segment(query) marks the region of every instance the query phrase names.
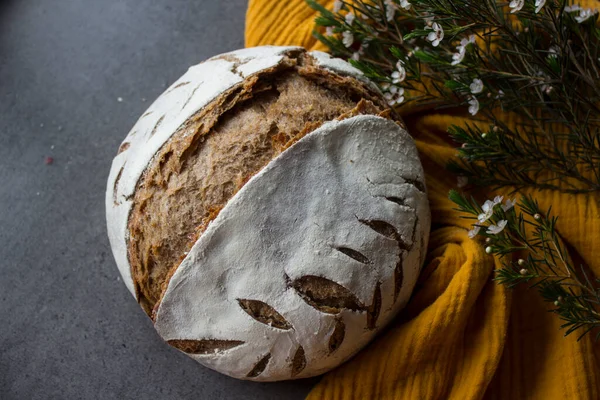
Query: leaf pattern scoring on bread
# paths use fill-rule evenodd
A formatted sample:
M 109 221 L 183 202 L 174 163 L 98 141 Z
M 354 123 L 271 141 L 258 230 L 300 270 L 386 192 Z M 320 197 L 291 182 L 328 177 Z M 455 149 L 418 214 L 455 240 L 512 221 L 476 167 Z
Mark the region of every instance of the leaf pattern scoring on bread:
M 306 275 L 291 282 L 291 287 L 296 290 L 302 299 L 311 306 L 322 312 L 330 314 L 338 314 L 343 309 L 347 309 L 355 311 L 362 311 L 365 307 L 352 292 L 343 286 L 335 282 L 323 277 L 312 275 Z
M 345 324 L 342 319 L 338 318 L 337 317 L 334 328 L 328 342 L 329 352 L 330 354 L 336 351 L 341 345 L 344 339 L 345 335 Z
M 291 376 L 293 377 L 299 374 L 303 371 L 306 366 L 306 360 L 304 348 L 301 346 L 299 346 L 296 351 L 292 361 L 292 369 Z
M 172 339 L 174 340 L 167 340 L 170 345 L 188 354 L 210 354 L 223 352 L 241 345 L 245 343 L 244 341 L 234 340 L 205 339 L 201 340 Z
M 292 325 L 279 313 L 271 306 L 259 300 L 237 299 L 240 306 L 246 313 L 259 322 L 279 329 L 287 330 L 292 329 Z
M 266 368 L 271 357 L 271 354 L 269 353 L 260 360 L 246 376 L 246 377 L 251 378 L 255 378 L 259 376 L 265 369 Z

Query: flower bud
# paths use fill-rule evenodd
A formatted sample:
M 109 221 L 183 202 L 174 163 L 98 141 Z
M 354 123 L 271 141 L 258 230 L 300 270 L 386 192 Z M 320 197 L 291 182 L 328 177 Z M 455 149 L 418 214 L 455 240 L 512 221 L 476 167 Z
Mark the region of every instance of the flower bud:
M 541 219 L 541 215 L 538 213 L 537 213 L 533 216 L 534 218 L 534 219 L 539 221 Z
M 526 269 L 522 269 L 519 271 L 520 275 L 524 276 L 528 274 L 528 270 Z
M 518 259 L 518 265 L 522 266 L 526 264 L 526 261 L 523 259 Z
M 493 252 L 493 248 L 490 246 L 489 246 L 485 248 L 485 252 L 488 254 L 491 254 Z

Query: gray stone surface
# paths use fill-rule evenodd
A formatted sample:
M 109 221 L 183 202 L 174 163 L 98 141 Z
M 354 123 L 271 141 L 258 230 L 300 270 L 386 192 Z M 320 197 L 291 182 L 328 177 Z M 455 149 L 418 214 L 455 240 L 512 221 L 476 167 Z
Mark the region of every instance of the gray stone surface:
M 0 0 L 0 395 L 0 399 L 301 399 L 317 380 L 264 384 L 237 381 L 209 370 L 164 344 L 121 282 L 108 245 L 104 216 L 104 190 L 110 163 L 121 140 L 152 100 L 190 66 L 215 54 L 242 47 L 246 0 Z M 45 163 L 46 156 L 55 158 L 51 166 Z

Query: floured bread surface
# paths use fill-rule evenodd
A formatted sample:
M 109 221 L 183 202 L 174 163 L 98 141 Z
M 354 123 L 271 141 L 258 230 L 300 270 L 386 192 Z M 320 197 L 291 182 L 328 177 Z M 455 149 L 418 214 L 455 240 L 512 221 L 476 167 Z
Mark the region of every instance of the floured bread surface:
M 368 115 L 327 123 L 293 144 L 257 174 L 232 198 L 200 237 L 172 277 L 157 313 L 155 327 L 164 339 L 205 365 L 236 378 L 263 380 L 277 380 L 306 377 L 322 373 L 340 364 L 367 343 L 406 303 L 415 284 L 427 244 L 430 219 L 422 172 L 414 143 L 406 131 L 387 119 Z
M 320 52 L 307 53 L 303 48 L 264 46 L 223 54 L 193 67 L 157 99 L 131 130 L 113 161 L 106 196 L 108 231 L 115 259 L 126 284 L 167 342 L 208 366 L 229 375 L 244 379 L 275 380 L 312 376 L 336 366 L 363 346 L 405 303 L 416 279 L 428 237 L 429 217 L 422 171 L 413 142 L 395 119 L 376 87 L 350 65 Z

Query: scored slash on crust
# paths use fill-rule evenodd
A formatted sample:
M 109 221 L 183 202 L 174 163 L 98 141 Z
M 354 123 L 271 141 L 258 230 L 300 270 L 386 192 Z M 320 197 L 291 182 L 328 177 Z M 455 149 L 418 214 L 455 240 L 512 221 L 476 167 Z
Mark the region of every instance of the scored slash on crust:
M 182 339 L 167 340 L 170 345 L 188 354 L 197 354 L 201 355 L 219 353 L 239 346 L 245 343 L 244 341 L 234 340 L 204 339 L 200 340 Z
M 341 318 L 336 318 L 336 323 L 328 342 L 329 354 L 335 352 L 341 345 L 345 337 L 345 324 Z
M 155 134 L 165 118 L 165 115 L 164 115 L 159 118 L 151 132 L 148 138 L 151 138 Z
M 246 377 L 250 378 L 254 378 L 259 376 L 265 369 L 266 368 L 271 357 L 271 353 L 269 353 L 261 359 L 246 376 Z
M 352 292 L 343 286 L 326 278 L 313 275 L 306 275 L 290 282 L 287 276 L 288 286 L 294 289 L 303 300 L 308 304 L 321 312 L 329 314 L 339 314 L 342 310 L 347 309 L 353 311 L 366 312 L 367 316 L 367 327 L 370 331 L 376 328 L 376 323 L 380 313 L 382 301 L 381 287 L 381 283 L 377 283 L 374 293 L 371 305 L 367 306 L 362 303 Z
M 354 311 L 364 311 L 365 307 L 353 293 L 342 285 L 323 277 L 312 275 L 305 275 L 291 282 L 290 286 L 296 291 L 305 302 L 321 312 L 331 314 L 338 314 L 344 309 L 348 309 Z
M 372 262 L 364 255 L 358 251 L 352 249 L 347 247 L 332 247 L 335 249 L 349 257 L 363 264 L 372 264 Z
M 174 86 L 164 93 L 167 94 L 173 91 L 174 90 L 187 85 L 191 83 L 190 81 L 184 81 L 186 82 L 182 82 Z
M 117 154 L 120 154 L 125 151 L 130 147 L 130 143 L 128 142 L 123 142 L 120 146 Z
M 296 376 L 303 371 L 307 364 L 304 348 L 300 345 L 297 349 L 293 358 L 292 363 L 292 371 L 291 376 L 294 377 Z
M 113 203 L 116 207 L 120 204 L 118 200 L 118 186 L 123 172 L 125 167 L 125 165 L 123 165 L 120 169 L 115 179 L 113 190 Z
M 237 299 L 240 306 L 245 312 L 258 322 L 265 324 L 278 329 L 287 330 L 292 329 L 292 325 L 278 312 L 271 306 L 259 300 Z

